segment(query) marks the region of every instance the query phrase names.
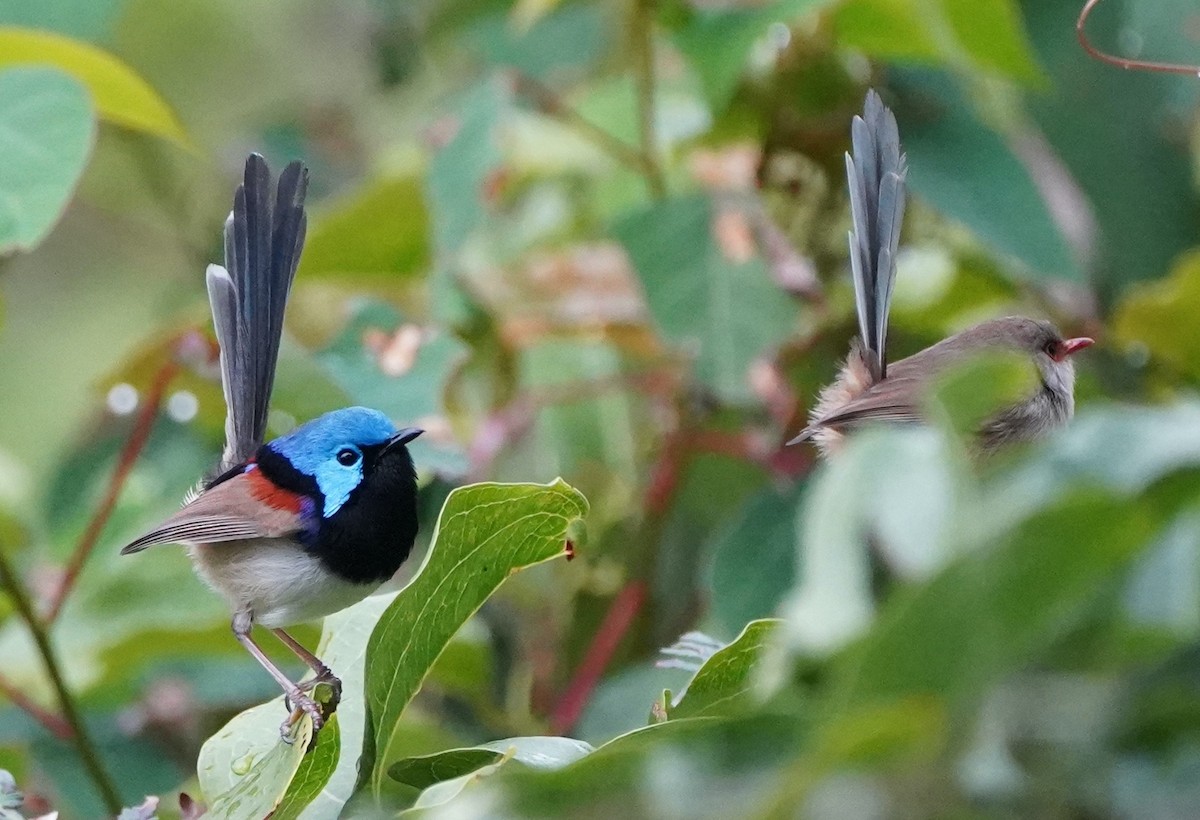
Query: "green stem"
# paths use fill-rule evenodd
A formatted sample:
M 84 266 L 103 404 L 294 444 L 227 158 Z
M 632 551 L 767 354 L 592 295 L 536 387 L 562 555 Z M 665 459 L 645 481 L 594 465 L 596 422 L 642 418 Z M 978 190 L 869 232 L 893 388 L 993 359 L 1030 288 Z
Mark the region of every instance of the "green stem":
M 11 597 L 18 613 L 28 626 L 60 702 L 61 711 L 73 734 L 72 740 L 110 815 L 116 815 L 122 810 L 122 804 L 114 784 L 104 769 L 94 744 L 84 725 L 74 700 L 66 685 L 45 628 L 34 612 L 28 595 L 8 560 L 4 549 L 0 547 L 0 586 L 6 589 Z
M 655 88 L 656 78 L 654 52 L 654 0 L 633 0 L 633 10 L 631 22 L 631 38 L 636 85 L 642 169 L 652 196 L 656 199 L 662 199 L 667 195 L 663 172 L 659 163 L 656 123 Z
M 613 136 L 603 128 L 593 123 L 569 106 L 550 88 L 532 76 L 516 72 L 513 76 L 517 91 L 530 99 L 538 110 L 571 128 L 586 138 L 616 161 L 639 173 L 644 172 L 645 164 L 642 153 L 639 148 Z

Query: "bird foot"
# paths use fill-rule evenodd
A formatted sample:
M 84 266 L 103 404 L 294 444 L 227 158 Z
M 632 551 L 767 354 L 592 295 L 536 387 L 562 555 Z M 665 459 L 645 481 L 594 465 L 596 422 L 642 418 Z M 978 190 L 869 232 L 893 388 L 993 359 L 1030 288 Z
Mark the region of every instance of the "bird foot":
M 310 692 L 315 690 L 317 686 L 324 684 L 330 687 L 331 695 L 324 700 L 328 712 L 332 713 L 340 702 L 343 690 L 342 681 L 327 668 L 312 678 L 304 680 L 297 685 L 302 692 Z
M 306 713 L 312 720 L 314 736 L 322 728 L 326 720 L 326 714 L 321 704 L 301 692 L 285 697 L 285 703 L 290 711 L 289 717 L 280 725 L 280 735 L 283 741 L 290 745 L 295 742 L 295 728 Z M 329 714 L 334 710 L 330 709 Z

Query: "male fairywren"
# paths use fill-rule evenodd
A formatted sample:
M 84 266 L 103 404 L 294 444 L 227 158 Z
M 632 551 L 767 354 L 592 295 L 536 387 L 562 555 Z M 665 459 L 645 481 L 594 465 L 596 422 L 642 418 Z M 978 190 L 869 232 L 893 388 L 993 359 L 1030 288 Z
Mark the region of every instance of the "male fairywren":
M 305 712 L 319 731 L 327 715 L 306 692 L 318 683 L 330 683 L 335 694 L 328 711 L 335 710 L 342 686 L 330 669 L 282 628 L 328 615 L 363 599 L 394 574 L 410 553 L 418 530 L 415 469 L 405 445 L 423 432 L 416 428 L 399 429 L 379 411 L 355 406 L 331 412 L 263 444 L 286 303 L 304 242 L 307 168 L 295 161 L 282 172 L 272 203 L 270 170 L 261 155 L 251 154 L 224 229 L 225 267 L 209 265 L 206 280 L 220 352 L 220 367 L 227 411 L 225 451 L 217 475 L 201 484 L 178 512 L 122 549 L 123 555 L 168 542 L 187 545 L 197 572 L 232 607 L 234 636 L 281 685 L 293 709 L 281 728 L 284 738 Z M 268 628 L 315 672 L 315 677 L 296 685 L 266 656 L 250 635 L 254 623 Z

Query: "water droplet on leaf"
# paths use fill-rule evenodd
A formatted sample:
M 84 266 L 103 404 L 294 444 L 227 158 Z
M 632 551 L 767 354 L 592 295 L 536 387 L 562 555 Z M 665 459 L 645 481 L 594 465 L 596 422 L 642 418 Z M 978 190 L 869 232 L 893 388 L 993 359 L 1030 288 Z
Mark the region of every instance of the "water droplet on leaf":
M 231 768 L 234 774 L 238 776 L 245 776 L 250 770 L 254 761 L 254 757 L 252 753 L 248 753 L 235 760 L 231 764 Z

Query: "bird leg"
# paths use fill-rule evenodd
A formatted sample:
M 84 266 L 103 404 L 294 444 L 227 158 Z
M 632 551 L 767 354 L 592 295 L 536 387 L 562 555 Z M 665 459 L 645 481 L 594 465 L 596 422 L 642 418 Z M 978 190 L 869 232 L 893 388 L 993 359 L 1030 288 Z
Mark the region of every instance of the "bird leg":
M 342 691 L 342 681 L 333 673 L 330 668 L 283 629 L 277 628 L 272 630 L 276 637 L 289 648 L 315 673 L 315 677 L 300 682 L 297 687 L 304 691 L 310 691 L 318 684 L 327 684 L 333 689 L 333 696 L 328 708 L 330 712 L 334 711 L 340 702 Z
M 247 609 L 235 614 L 232 623 L 232 630 L 237 639 L 282 688 L 289 703 L 295 705 L 289 717 L 280 727 L 281 737 L 287 742 L 291 743 L 291 731 L 302 715 L 306 712 L 312 718 L 314 731 L 319 731 L 324 723 L 324 715 L 320 706 L 284 674 L 266 655 L 249 634 L 252 627 L 252 614 Z

